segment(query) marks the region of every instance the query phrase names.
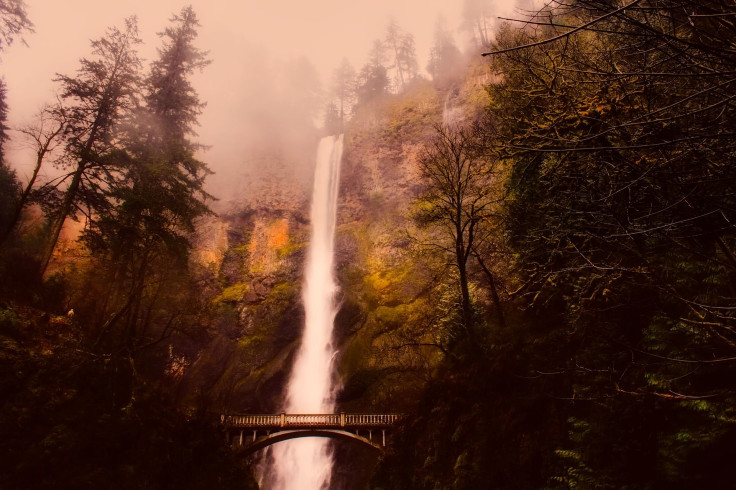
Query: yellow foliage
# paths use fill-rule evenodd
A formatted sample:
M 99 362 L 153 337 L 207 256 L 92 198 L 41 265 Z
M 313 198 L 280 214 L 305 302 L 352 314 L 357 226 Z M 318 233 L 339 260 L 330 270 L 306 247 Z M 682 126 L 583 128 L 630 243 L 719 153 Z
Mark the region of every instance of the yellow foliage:
M 427 83 L 419 84 L 400 96 L 392 100 L 387 109 L 387 113 L 389 120 L 386 127 L 387 134 L 396 135 L 400 132 L 415 132 L 430 126 L 436 119 L 441 110 L 437 92 L 431 84 Z

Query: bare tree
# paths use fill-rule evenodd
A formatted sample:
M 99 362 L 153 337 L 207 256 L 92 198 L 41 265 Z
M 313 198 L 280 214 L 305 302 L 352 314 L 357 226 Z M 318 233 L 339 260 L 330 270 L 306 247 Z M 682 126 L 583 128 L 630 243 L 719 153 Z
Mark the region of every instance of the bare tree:
M 446 126 L 436 126 L 434 138 L 426 145 L 419 159 L 419 166 L 424 188 L 417 201 L 418 209 L 413 218 L 421 226 L 435 228 L 438 232 L 434 246 L 443 250 L 452 258 L 452 264 L 457 271 L 458 283 L 461 299 L 462 323 L 469 336 L 474 336 L 474 314 L 471 296 L 469 272 L 471 258 L 476 257 L 490 278 L 491 289 L 495 292 L 495 282 L 492 274 L 479 252 L 481 243 L 487 235 L 485 229 L 494 218 L 494 211 L 500 199 L 496 186 L 496 166 L 493 160 L 483 156 L 478 137 L 478 129 L 474 127 Z M 494 294 L 493 299 L 502 325 L 503 321 L 498 295 Z
M 19 222 L 23 209 L 30 203 L 38 178 L 41 169 L 46 159 L 54 150 L 59 142 L 66 123 L 65 113 L 60 104 L 54 107 L 46 107 L 39 113 L 35 122 L 21 127 L 18 131 L 30 141 L 36 155 L 33 172 L 24 187 L 17 201 L 11 218 L 3 230 L 0 230 L 0 244 L 5 241 Z M 40 192 L 44 192 L 43 185 Z M 51 183 L 48 187 L 54 187 Z

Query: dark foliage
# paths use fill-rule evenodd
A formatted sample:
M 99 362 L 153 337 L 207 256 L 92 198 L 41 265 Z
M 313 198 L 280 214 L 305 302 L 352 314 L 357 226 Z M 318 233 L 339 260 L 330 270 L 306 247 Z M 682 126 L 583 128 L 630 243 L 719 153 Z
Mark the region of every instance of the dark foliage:
M 197 352 L 192 346 L 206 337 L 205 302 L 196 294 L 197 284 L 186 264 L 193 219 L 207 212 L 203 187 L 208 167 L 193 156 L 199 145 L 189 140 L 202 105 L 188 81 L 189 74 L 209 63 L 193 45 L 198 24 L 191 7 L 172 19 L 172 27 L 163 32 L 164 44 L 147 80 L 138 77 L 139 62 L 134 47 L 139 41 L 134 17 L 127 20 L 125 30 L 110 29 L 106 36 L 93 42 L 93 58 L 84 58 L 76 76 L 58 76 L 62 89 L 60 106 L 44 111 L 38 126 L 21 130 L 38 144 L 37 170 L 24 191 L 8 168 L 0 165 L 0 226 L 15 232 L 0 247 L 0 476 L 2 488 L 258 488 L 247 467 L 230 450 L 205 397 L 186 405 L 179 402 L 178 386 L 187 353 Z M 55 259 L 54 273 L 42 278 L 64 221 L 80 213 L 88 218 L 84 242 L 72 244 Z M 68 175 L 33 190 L 41 161 L 59 137 L 64 145 L 57 163 Z M 50 217 L 50 232 L 32 216 L 20 219 L 22 208 L 40 198 Z
M 379 488 L 722 488 L 731 486 L 735 475 L 727 460 L 734 447 L 735 369 L 734 262 L 734 114 L 732 86 L 735 81 L 733 5 L 727 2 L 557 0 L 518 29 L 507 25 L 499 34 L 491 55 L 498 78 L 489 88 L 491 100 L 488 110 L 495 134 L 487 139 L 487 146 L 507 167 L 503 227 L 511 270 L 508 295 L 520 312 L 508 326 L 514 333 L 503 343 L 493 334 L 485 346 L 486 358 L 446 367 L 432 387 L 416 421 L 406 429 L 404 443 L 420 449 L 416 457 L 403 448 L 383 466 Z M 524 459 L 526 443 L 533 447 L 531 460 Z M 461 438 L 468 426 L 473 427 L 474 437 Z M 413 469 L 407 477 L 398 469 L 406 464 Z M 497 390 L 498 379 L 511 389 Z
M 87 345 L 79 325 L 74 321 L 38 310 L 5 308 L 0 311 L 0 395 L 3 401 L 0 411 L 0 468 L 4 488 L 242 488 L 250 478 L 223 443 L 224 435 L 204 413 L 185 413 L 171 403 L 172 396 L 163 384 L 154 383 L 141 390 L 136 401 L 120 411 L 118 396 L 130 365 L 116 363 L 106 356 L 97 354 Z

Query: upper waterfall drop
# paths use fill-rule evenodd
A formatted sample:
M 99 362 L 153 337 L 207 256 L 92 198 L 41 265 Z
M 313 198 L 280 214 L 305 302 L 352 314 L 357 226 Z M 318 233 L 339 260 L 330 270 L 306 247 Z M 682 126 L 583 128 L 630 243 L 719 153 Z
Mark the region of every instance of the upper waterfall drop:
M 343 135 L 323 137 L 318 148 L 310 216 L 311 222 L 311 235 L 306 264 L 304 289 L 302 297 L 305 309 L 305 326 L 301 347 L 297 356 L 288 387 L 286 410 L 293 413 L 330 413 L 334 408 L 331 363 L 334 351 L 332 344 L 332 332 L 336 310 L 334 301 L 337 285 L 334 276 L 334 241 Z
M 334 248 L 341 161 L 343 146 L 343 135 L 324 137 L 318 145 L 310 216 L 311 222 L 311 235 L 306 264 L 304 285 L 302 297 L 305 310 L 305 325 L 301 345 L 298 351 L 287 388 L 285 411 L 289 413 L 333 413 L 335 406 L 335 387 L 333 383 L 333 365 L 334 349 L 332 337 L 335 316 L 337 312 L 335 297 L 338 289 L 334 275 Z M 281 443 L 273 447 L 273 455 L 275 475 L 273 488 L 281 490 L 316 490 L 329 488 L 333 460 L 328 441 L 318 438 L 306 438 Z

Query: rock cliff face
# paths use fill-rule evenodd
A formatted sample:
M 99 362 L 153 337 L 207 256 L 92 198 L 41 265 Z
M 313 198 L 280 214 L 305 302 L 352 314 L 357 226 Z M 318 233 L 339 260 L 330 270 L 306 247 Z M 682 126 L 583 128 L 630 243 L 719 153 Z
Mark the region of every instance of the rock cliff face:
M 198 225 L 191 261 L 199 276 L 211 304 L 210 338 L 206 346 L 191 363 L 186 376 L 186 385 L 189 396 L 204 394 L 212 399 L 217 410 L 258 411 L 274 411 L 280 404 L 281 387 L 287 376 L 291 356 L 299 336 L 303 315 L 300 298 L 300 287 L 305 248 L 309 233 L 308 212 L 310 183 L 292 178 L 288 175 L 279 179 L 263 177 L 251 183 L 241 199 L 227 203 L 219 215 L 205 219 Z
M 336 263 L 341 305 L 336 321 L 335 340 L 339 350 L 336 381 L 342 386 L 338 401 L 345 410 L 399 410 L 410 392 L 417 391 L 417 367 L 425 368 L 437 354 L 430 351 L 421 355 L 394 348 L 399 340 L 417 337 L 406 325 L 415 326 L 427 299 L 421 293 L 432 279 L 414 250 L 414 232 L 408 216 L 420 186 L 416 163 L 423 145 L 433 135 L 433 125 L 440 123 L 449 101 L 462 114 L 480 84 L 470 83 L 440 94 L 429 82 L 418 82 L 404 94 L 362 105 L 346 127 L 340 191 L 336 243 Z M 241 411 L 274 411 L 281 405 L 284 386 L 303 325 L 301 285 L 305 248 L 309 239 L 309 210 L 311 183 L 293 181 L 289 175 L 275 175 L 254 183 L 244 199 L 232 203 L 218 217 L 205 220 L 199 228 L 192 262 L 200 269 L 213 309 L 212 340 L 188 369 L 189 391 L 207 393 L 216 401 L 217 409 Z
M 394 355 L 386 350 L 386 338 L 394 334 L 401 322 L 389 317 L 398 309 L 406 309 L 419 292 L 419 278 L 423 276 L 411 252 L 413 236 L 411 223 L 407 217 L 420 186 L 416 162 L 422 146 L 431 135 L 433 125 L 441 120 L 441 95 L 428 83 L 420 83 L 403 95 L 362 109 L 352 120 L 346 135 L 337 244 L 337 273 L 344 300 L 336 325 L 336 339 L 340 346 L 339 374 L 343 389 L 338 400 L 349 410 L 378 410 L 395 409 L 398 381 L 405 373 Z
M 339 385 L 338 406 L 345 411 L 406 411 L 418 400 L 427 374 L 440 357 L 440 351 L 430 345 L 436 341 L 428 291 L 436 281 L 418 249 L 417 234 L 409 217 L 421 185 L 417 163 L 424 145 L 451 108 L 455 121 L 469 113 L 483 81 L 469 77 L 468 83 L 440 93 L 428 82 L 418 82 L 403 94 L 362 105 L 346 127 L 339 200 L 335 266 L 340 291 L 334 338 L 338 351 L 335 382 Z M 184 379 L 190 400 L 205 394 L 214 410 L 253 412 L 275 412 L 282 406 L 284 391 L 304 323 L 301 293 L 305 254 L 309 238 L 309 210 L 312 182 L 294 180 L 290 174 L 275 174 L 249 183 L 243 198 L 229 203 L 217 217 L 209 218 L 199 225 L 192 262 L 202 278 L 203 292 L 210 300 L 212 313 L 207 345 L 189 365 Z M 338 448 L 339 463 L 333 481 L 337 488 L 356 488 L 356 478 L 368 482 L 375 460 L 349 444 Z M 309 159 L 313 170 L 317 139 Z

